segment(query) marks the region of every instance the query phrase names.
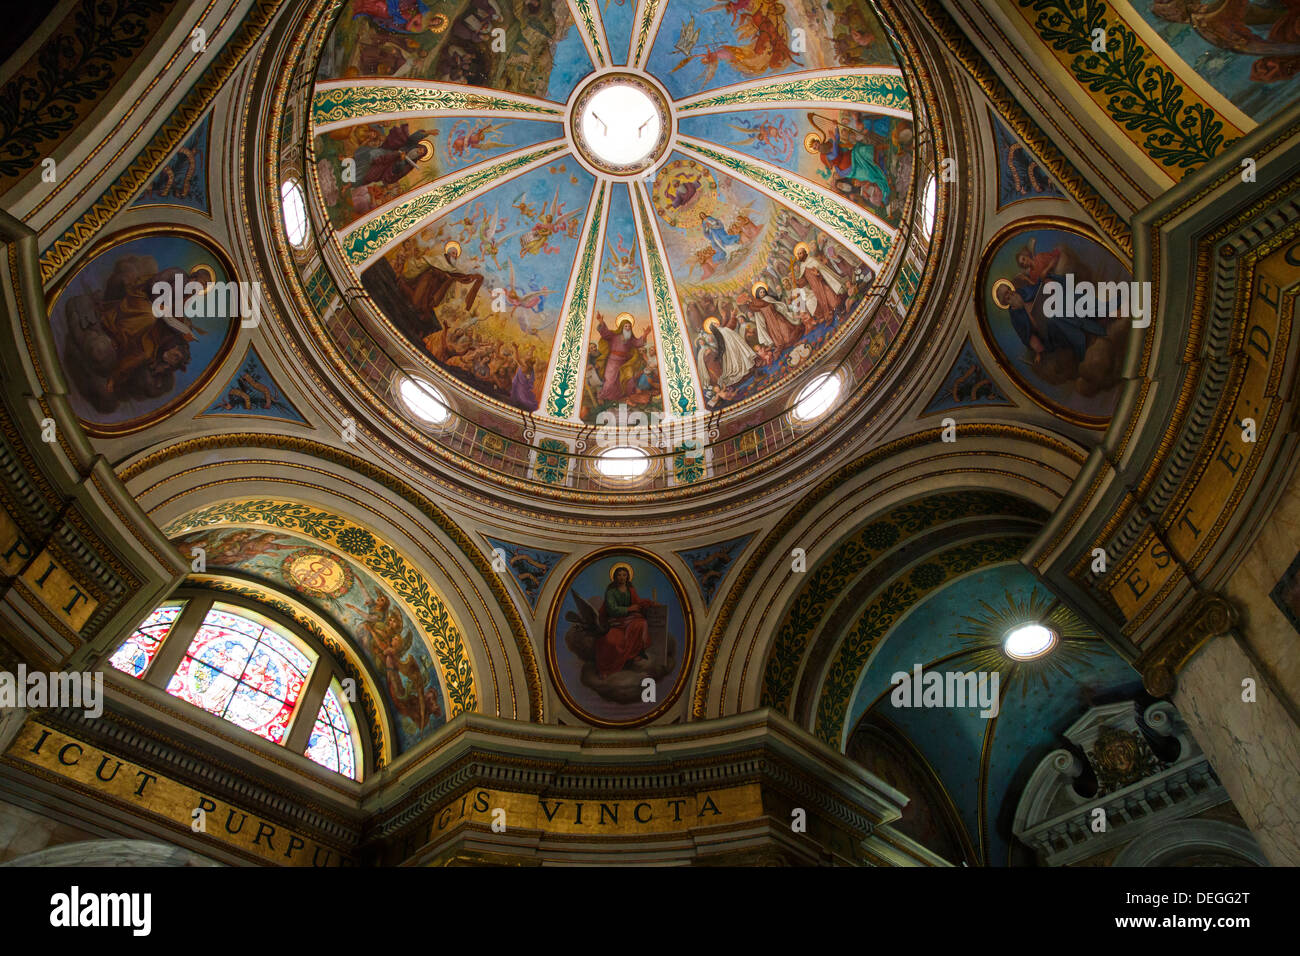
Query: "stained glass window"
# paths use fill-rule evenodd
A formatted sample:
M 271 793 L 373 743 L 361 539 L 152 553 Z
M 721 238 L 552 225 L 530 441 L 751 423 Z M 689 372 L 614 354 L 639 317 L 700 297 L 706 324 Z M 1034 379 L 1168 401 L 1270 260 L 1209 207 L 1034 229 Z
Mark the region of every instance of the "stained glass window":
M 223 603 L 212 603 L 197 624 L 197 614 L 183 627 L 177 628 L 183 609 L 196 599 L 173 600 L 157 608 L 115 651 L 108 661 L 115 668 L 140 680 L 146 676 L 167 639 L 188 644 L 180 662 L 166 682 L 166 692 L 283 747 L 287 741 L 290 726 L 306 692 L 308 680 L 318 662 L 318 655 L 292 634 L 267 623 L 260 615 Z M 361 757 L 357 724 L 338 678 L 332 676 L 309 735 L 305 755 L 315 762 L 352 780 L 359 779 Z M 153 678 L 161 685 L 164 674 Z
M 314 660 L 290 641 L 262 623 L 218 605 L 210 609 L 167 687 L 167 692 L 276 743 L 282 743 Z
M 184 606 L 184 602 L 160 606 L 129 636 L 110 658 L 110 664 L 117 669 L 137 678 L 143 677 Z
M 306 752 L 307 757 L 333 771 L 356 780 L 356 760 L 354 736 L 342 700 L 342 690 L 337 681 L 332 681 L 313 726 Z

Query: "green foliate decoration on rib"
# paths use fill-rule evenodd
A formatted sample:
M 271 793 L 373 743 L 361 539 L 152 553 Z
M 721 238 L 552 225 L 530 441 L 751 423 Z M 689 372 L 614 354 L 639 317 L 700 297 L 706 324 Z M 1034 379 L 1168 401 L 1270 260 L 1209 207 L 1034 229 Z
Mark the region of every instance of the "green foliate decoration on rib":
M 637 32 L 634 54 L 628 65 L 634 65 L 641 62 L 643 54 L 650 39 L 651 27 L 655 20 L 655 16 L 661 0 L 646 0 L 643 16 Z
M 566 148 L 563 143 L 556 143 L 533 151 L 517 154 L 493 165 L 471 169 L 437 182 L 410 199 L 357 227 L 341 239 L 344 251 L 351 263 L 359 266 L 370 260 L 403 233 L 474 191 Z
M 819 102 L 852 103 L 864 106 L 910 111 L 911 105 L 908 89 L 902 77 L 896 73 L 838 75 L 790 80 L 724 92 L 714 96 L 682 105 L 679 109 L 681 113 L 722 107 L 734 108 L 772 103 L 801 102 L 814 103 Z
M 547 413 L 560 418 L 568 418 L 575 406 L 580 381 L 579 372 L 583 354 L 593 285 L 593 276 L 606 191 L 603 183 L 599 188 L 594 208 L 579 260 L 578 271 L 555 364 L 555 371 L 547 401 Z
M 597 28 L 592 11 L 590 0 L 575 0 L 575 5 L 580 15 L 584 27 L 591 40 L 598 61 L 597 66 L 603 68 L 606 64 L 602 47 L 603 34 L 601 30 Z
M 694 415 L 700 409 L 684 344 L 686 337 L 682 330 L 677 308 L 669 289 L 666 270 L 645 206 L 638 194 L 637 205 L 641 217 L 647 268 L 650 275 L 656 315 L 663 351 L 662 361 L 668 393 L 667 408 L 680 417 Z
M 350 86 L 318 90 L 312 100 L 312 118 L 316 126 L 351 120 L 366 120 L 379 116 L 452 110 L 483 112 L 511 111 L 537 114 L 541 117 L 551 116 L 562 117 L 562 108 L 525 99 L 502 95 L 489 95 L 478 92 L 420 87 L 388 86 Z

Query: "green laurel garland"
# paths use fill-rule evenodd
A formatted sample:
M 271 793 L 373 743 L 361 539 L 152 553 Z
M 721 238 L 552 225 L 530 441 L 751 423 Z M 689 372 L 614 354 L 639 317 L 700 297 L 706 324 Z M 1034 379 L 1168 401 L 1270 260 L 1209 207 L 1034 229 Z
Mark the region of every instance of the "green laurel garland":
M 312 119 L 316 126 L 348 120 L 371 120 L 377 116 L 434 111 L 464 111 L 487 112 L 507 111 L 533 113 L 543 116 L 561 117 L 563 112 L 561 108 L 505 95 L 491 95 L 475 92 L 417 87 L 349 86 L 316 91 L 312 101 Z
M 1038 14 L 1032 25 L 1044 42 L 1055 49 L 1073 55 L 1068 67 L 1078 81 L 1092 91 L 1109 97 L 1106 108 L 1114 120 L 1128 130 L 1147 134 L 1142 145 L 1150 157 L 1169 167 L 1187 170 L 1204 165 L 1227 145 L 1223 132 L 1224 124 L 1213 110 L 1199 103 L 1184 103 L 1184 88 L 1176 75 L 1154 59 L 1132 30 L 1117 16 L 1110 22 L 1106 0 L 1017 0 L 1020 6 Z M 1094 34 L 1100 29 L 1106 38 L 1105 53 L 1093 51 Z
M 647 268 L 651 278 L 663 352 L 662 356 L 668 390 L 668 407 L 681 417 L 693 416 L 699 410 L 699 403 L 683 343 L 685 339 L 676 305 L 669 291 L 665 266 L 652 230 L 647 210 L 638 193 L 637 206 L 641 217 Z
M 591 39 L 598 61 L 597 67 L 604 67 L 606 63 L 602 48 L 602 32 L 597 27 L 592 12 L 590 0 L 574 0 L 580 14 L 586 31 Z
M 850 102 L 867 106 L 911 111 L 910 94 L 901 76 L 889 73 L 819 77 L 779 82 L 727 92 L 678 107 L 682 113 L 720 107 L 735 108 L 774 102 Z
M 593 273 L 599 236 L 602 225 L 601 218 L 607 189 L 602 183 L 598 191 L 590 226 L 584 241 L 577 277 L 562 336 L 547 404 L 548 415 L 566 419 L 576 406 L 579 373 L 589 316 Z

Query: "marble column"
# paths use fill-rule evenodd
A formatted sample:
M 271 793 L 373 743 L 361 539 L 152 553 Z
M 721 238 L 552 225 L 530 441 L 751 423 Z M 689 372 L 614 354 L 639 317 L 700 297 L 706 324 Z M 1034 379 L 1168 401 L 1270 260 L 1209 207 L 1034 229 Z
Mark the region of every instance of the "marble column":
M 1272 864 L 1300 866 L 1300 729 L 1290 700 L 1267 664 L 1256 654 L 1235 606 L 1221 596 L 1206 594 L 1159 642 L 1159 651 L 1138 662 L 1149 691 L 1160 696 L 1170 695 L 1235 805 Z

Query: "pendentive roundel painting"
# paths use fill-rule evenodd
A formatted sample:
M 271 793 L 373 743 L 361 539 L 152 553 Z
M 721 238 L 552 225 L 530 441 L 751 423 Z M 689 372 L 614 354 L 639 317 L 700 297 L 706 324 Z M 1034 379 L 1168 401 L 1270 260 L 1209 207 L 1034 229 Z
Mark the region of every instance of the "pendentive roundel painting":
M 1121 387 L 1121 368 L 1127 340 L 1139 310 L 1145 309 L 1149 320 L 1150 301 L 1138 293 L 1124 264 L 1086 230 L 1064 221 L 1039 219 L 1016 222 L 996 236 L 985 254 L 977 298 L 980 322 L 989 345 L 1003 368 L 1030 397 L 1053 412 L 1086 425 L 1102 428 L 1114 412 Z
M 693 619 L 679 579 L 669 568 L 650 553 L 631 548 L 612 548 L 592 554 L 567 574 L 552 606 L 547 628 L 547 657 L 553 681 L 566 704 L 587 721 L 604 726 L 634 725 L 648 721 L 662 713 L 680 694 L 693 644 Z
M 67 382 L 70 404 L 92 433 L 111 434 L 147 426 L 192 398 L 215 372 L 230 349 L 240 320 L 237 309 L 228 309 L 219 289 L 234 278 L 225 258 L 199 236 L 188 234 L 138 234 L 116 237 L 86 261 L 54 296 L 49 313 L 54 339 Z M 161 308 L 158 292 L 165 285 L 170 292 Z

